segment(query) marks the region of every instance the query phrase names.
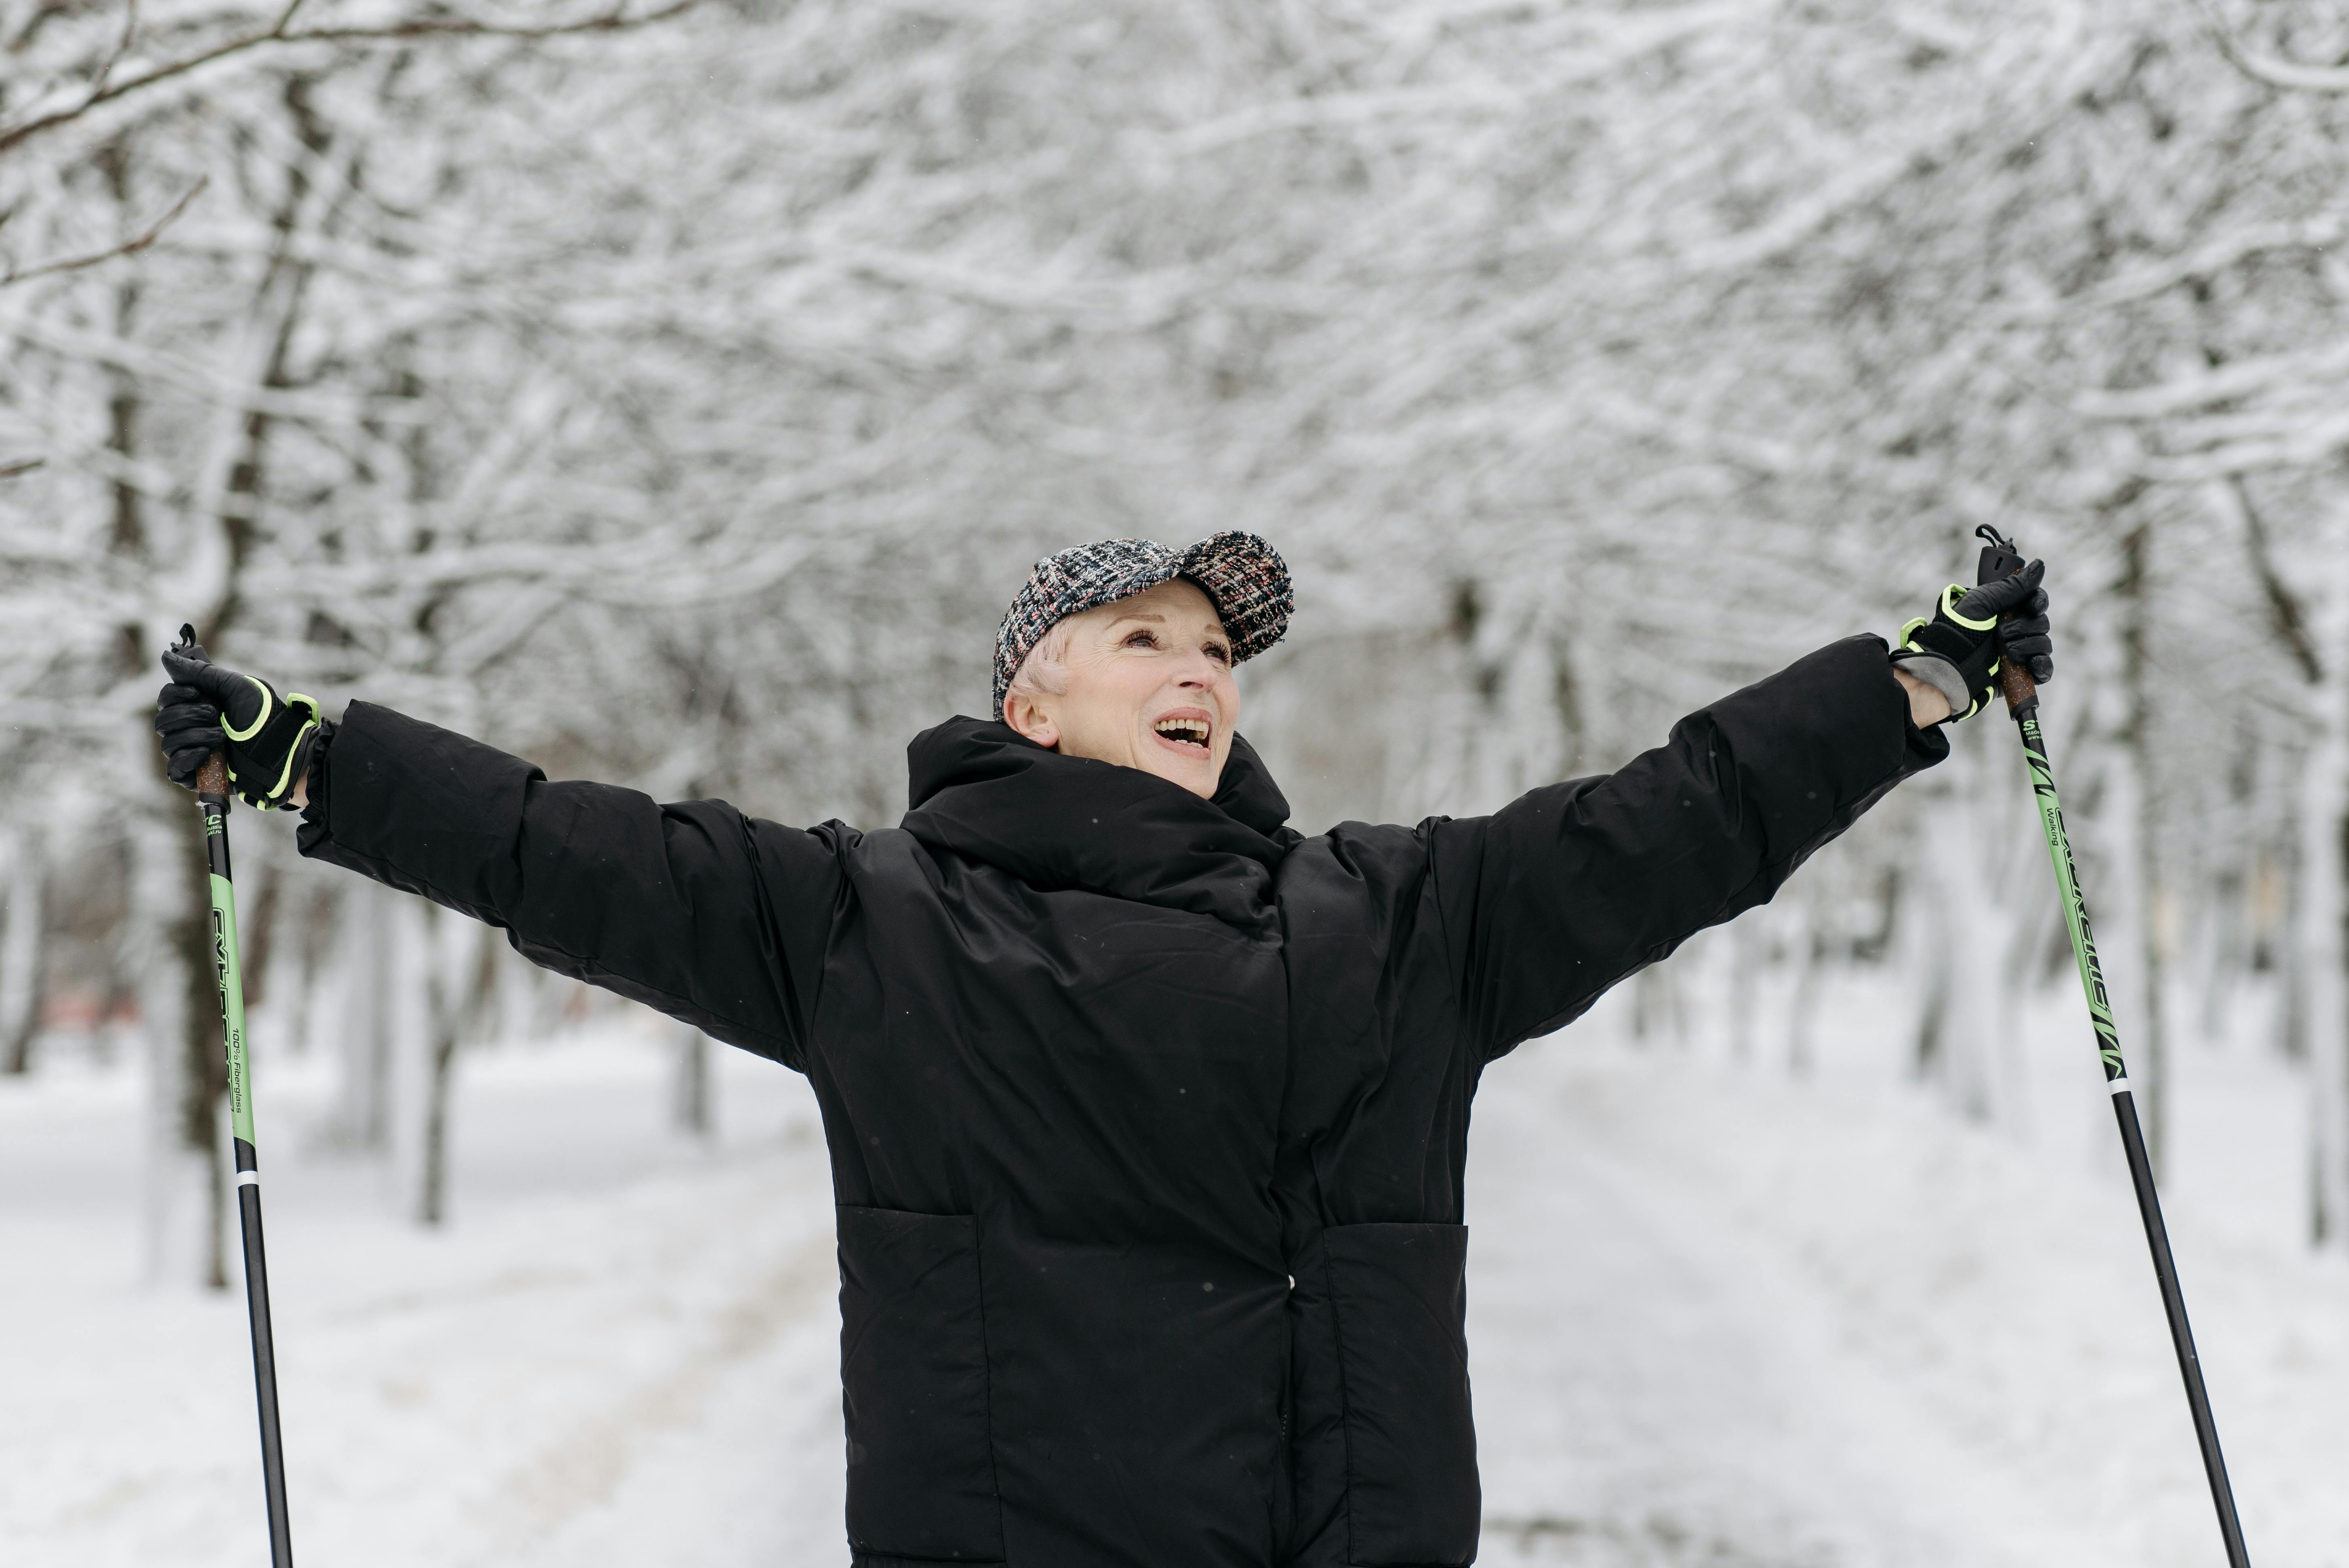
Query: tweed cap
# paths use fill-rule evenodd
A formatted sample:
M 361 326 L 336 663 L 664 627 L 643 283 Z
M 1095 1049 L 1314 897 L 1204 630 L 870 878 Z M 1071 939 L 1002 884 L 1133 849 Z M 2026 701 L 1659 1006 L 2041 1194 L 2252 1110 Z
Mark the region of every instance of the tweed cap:
M 1234 665 L 1252 657 L 1282 638 L 1293 608 L 1293 593 L 1287 563 L 1267 542 L 1250 533 L 1229 530 L 1179 550 L 1146 540 L 1115 539 L 1073 547 L 1040 560 L 1007 611 L 999 632 L 994 665 L 994 715 L 1001 717 L 1005 695 L 1022 661 L 1054 624 L 1070 615 L 1140 593 L 1178 577 L 1195 583 L 1213 603 L 1231 640 Z

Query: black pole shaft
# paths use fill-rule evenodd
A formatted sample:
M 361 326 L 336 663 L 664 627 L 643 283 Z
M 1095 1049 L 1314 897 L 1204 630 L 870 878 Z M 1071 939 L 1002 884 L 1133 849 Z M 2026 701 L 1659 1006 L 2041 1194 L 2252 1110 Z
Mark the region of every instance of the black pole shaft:
M 2249 1562 L 2228 1474 L 2162 1217 L 2149 1160 L 2130 1092 L 2125 1091 L 2111 1096 L 2188 1398 L 2230 1568 L 2248 1568 Z
M 228 1059 L 236 1176 L 272 1568 L 292 1568 L 290 1532 L 255 1146 L 254 1138 L 241 979 L 227 828 L 228 800 L 224 766 L 216 758 L 207 769 L 219 769 L 219 777 L 200 779 L 199 803 L 204 824 L 212 896 L 213 955 Z
M 2249 1568 L 2249 1558 L 2161 1212 L 2158 1198 L 2085 908 L 2039 721 L 2037 696 L 2026 672 L 2008 670 L 2006 696 L 2021 737 L 2050 851 L 2116 1117 L 2230 1568 Z

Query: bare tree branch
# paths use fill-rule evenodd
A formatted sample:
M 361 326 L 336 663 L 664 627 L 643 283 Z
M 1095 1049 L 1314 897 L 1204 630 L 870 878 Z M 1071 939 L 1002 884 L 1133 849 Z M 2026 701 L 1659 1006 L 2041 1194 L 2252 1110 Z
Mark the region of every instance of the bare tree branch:
M 2333 94 L 2349 93 L 2349 67 L 2313 67 L 2261 55 L 2249 50 L 2230 39 L 2221 39 L 2221 47 L 2229 60 L 2246 75 L 2269 85 L 2291 90 Z
M 72 121 L 100 106 L 229 57 L 270 46 L 323 42 L 371 43 L 454 36 L 496 37 L 528 40 L 629 30 L 671 19 L 698 5 L 701 0 L 677 0 L 651 11 L 631 15 L 618 9 L 579 21 L 532 26 L 500 24 L 451 15 L 421 16 L 378 27 L 321 27 L 294 31 L 290 26 L 304 0 L 291 0 L 271 28 L 244 35 L 118 82 L 108 82 L 103 75 L 78 102 L 0 130 L 0 152 L 6 152 L 29 139 Z
M 2081 294 L 2007 308 L 1992 318 L 2002 325 L 2043 325 L 2084 312 L 2111 308 L 2147 300 L 2182 284 L 2212 277 L 2247 261 L 2282 251 L 2326 251 L 2349 237 L 2349 214 L 2325 213 L 2301 220 L 2251 224 L 2176 256 L 2125 273 Z
M 2239 473 L 2228 476 L 2224 483 L 2240 519 L 2248 559 L 2269 605 L 2271 627 L 2312 686 L 2323 684 L 2323 667 L 2308 628 L 2305 610 L 2276 568 L 2269 546 L 2264 521 L 2254 502 L 2243 477 Z
M 2089 418 L 2137 421 L 2169 418 L 2221 404 L 2240 404 L 2292 389 L 2331 385 L 2349 373 L 2349 346 L 2327 345 L 2313 352 L 2286 352 L 2243 358 L 2217 367 L 2126 389 L 2085 388 L 2070 400 L 2077 411 Z
M 45 466 L 46 460 L 42 457 L 0 460 L 0 480 L 11 479 L 39 469 Z
M 150 247 L 188 208 L 209 183 L 209 175 L 201 177 L 145 230 L 130 240 L 97 253 L 58 259 L 19 271 L 12 266 L 0 279 L 0 288 L 44 276 L 84 269 L 111 260 L 139 253 Z
M 2349 93 L 2349 66 L 2311 66 L 2262 54 L 2247 47 L 2208 0 L 2204 0 L 2200 6 L 2212 36 L 2225 58 L 2242 74 L 2264 84 L 2284 89 L 2331 94 Z
M 115 68 L 129 53 L 138 36 L 140 15 L 137 0 L 129 0 L 125 9 L 124 25 L 116 44 L 93 74 L 93 88 L 102 88 L 109 79 Z

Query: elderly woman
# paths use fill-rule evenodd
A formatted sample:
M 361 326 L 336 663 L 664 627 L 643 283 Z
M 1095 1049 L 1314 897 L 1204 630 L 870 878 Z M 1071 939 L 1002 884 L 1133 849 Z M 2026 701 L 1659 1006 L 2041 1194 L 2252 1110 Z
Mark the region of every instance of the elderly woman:
M 171 656 L 157 726 L 179 782 L 221 745 L 249 802 L 303 805 L 300 851 L 500 925 L 533 961 L 630 996 L 807 1075 L 824 1117 L 837 1203 L 850 1548 L 861 1568 L 946 1562 L 1041 1567 L 1467 1563 L 1476 1550 L 1480 1503 L 1464 1329 L 1463 1178 L 1472 1098 L 1488 1062 L 1580 1015 L 1601 992 L 1701 930 L 1766 901 L 1795 868 L 1897 782 L 1946 755 L 1940 722 L 1983 703 L 2001 649 L 2050 672 L 2040 567 L 1971 592 L 1951 588 L 1892 653 L 1872 636 L 1839 641 L 1682 721 L 1666 743 L 1611 775 L 1540 787 L 1491 817 L 1297 833 L 1275 782 L 1239 733 L 1235 667 L 1283 635 L 1293 603 L 1286 565 L 1261 539 L 1224 532 L 1182 552 L 1128 539 L 1081 546 L 1041 561 L 1006 614 L 995 650 L 994 719 L 952 718 L 911 743 L 909 810 L 897 829 L 784 828 L 710 800 L 669 805 L 598 783 L 558 782 L 490 747 L 364 702 L 327 725 L 313 703 L 193 657 Z

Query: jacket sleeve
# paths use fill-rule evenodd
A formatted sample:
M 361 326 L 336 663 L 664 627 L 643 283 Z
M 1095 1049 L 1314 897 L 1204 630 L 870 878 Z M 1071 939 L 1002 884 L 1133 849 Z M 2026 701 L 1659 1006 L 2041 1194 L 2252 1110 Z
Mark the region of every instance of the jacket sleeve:
M 838 824 L 806 832 L 752 819 L 719 800 L 662 806 L 640 792 L 589 782 L 549 782 L 537 768 L 479 742 L 374 705 L 352 703 L 334 734 L 298 832 L 300 851 L 505 929 L 514 948 L 540 965 L 647 1004 L 727 1042 L 800 1068 L 832 915 L 843 889 Z
M 1917 730 L 1879 638 L 1857 637 L 1835 644 L 1678 722 L 1666 742 L 1611 775 L 1537 788 L 1492 817 L 1440 822 L 1433 829 L 1433 861 L 1449 958 L 1474 1047 L 1486 1060 L 1576 1017 L 1615 982 L 1667 955 L 1694 933 L 1767 902 L 1803 860 L 1843 830 L 1897 782 L 1947 756 L 1948 741 L 1939 729 Z

